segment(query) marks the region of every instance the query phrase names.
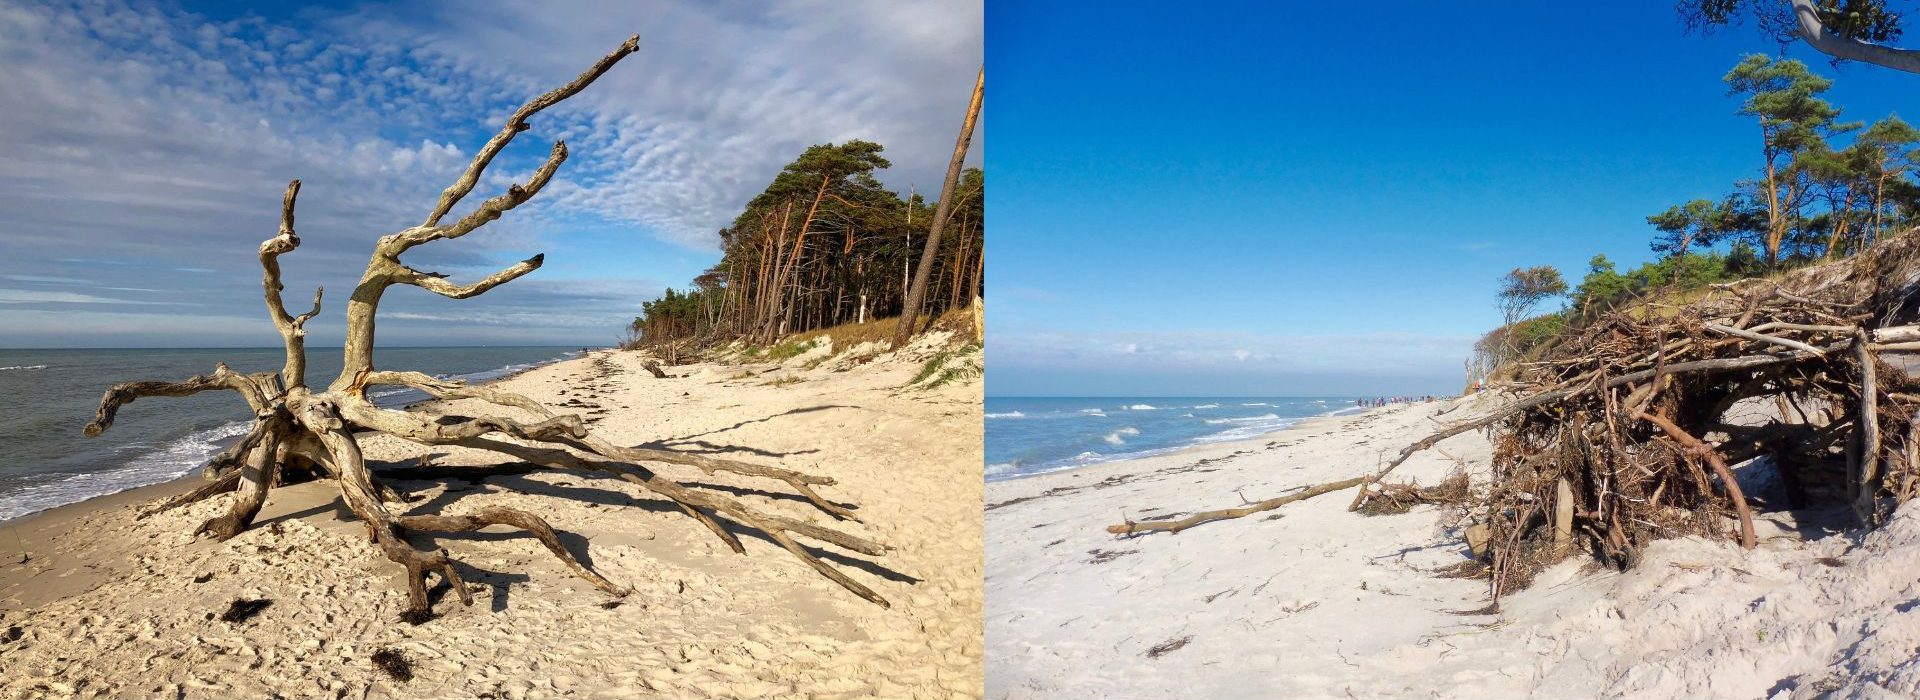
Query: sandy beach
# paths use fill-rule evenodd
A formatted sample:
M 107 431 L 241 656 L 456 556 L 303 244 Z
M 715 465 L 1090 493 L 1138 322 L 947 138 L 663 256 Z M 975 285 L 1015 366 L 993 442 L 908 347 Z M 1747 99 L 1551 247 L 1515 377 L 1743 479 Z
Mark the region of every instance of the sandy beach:
M 865 602 L 825 579 L 766 539 L 742 532 L 748 553 L 740 557 L 673 506 L 619 480 L 583 473 L 539 470 L 393 481 L 416 513 L 459 513 L 491 503 L 525 509 L 547 518 L 579 558 L 633 594 L 617 601 L 570 574 L 532 538 L 504 527 L 419 541 L 451 550 L 478 600 L 469 608 L 449 594 L 436 603 L 439 618 L 415 627 L 396 620 L 407 599 L 401 570 L 382 558 L 324 480 L 275 489 L 254 528 L 224 543 L 191 536 L 196 524 L 224 508 L 224 496 L 139 521 L 134 508 L 195 485 L 195 477 L 56 509 L 0 526 L 0 697 L 977 697 L 981 694 L 980 385 L 977 376 L 930 389 L 905 388 L 946 335 L 934 332 L 898 355 L 839 355 L 821 347 L 781 362 L 670 366 L 671 380 L 652 377 L 639 354 L 602 351 L 503 380 L 497 386 L 586 417 L 595 432 L 623 445 L 649 444 L 798 469 L 835 478 L 824 497 L 857 505 L 863 522 L 833 526 L 894 547 L 884 558 L 831 553 L 828 560 L 893 602 L 889 610 Z M 754 481 L 667 468 L 672 477 L 713 485 L 762 509 L 799 519 L 824 520 L 801 500 L 763 490 Z M 427 449 L 384 436 L 362 442 L 375 469 L 416 467 Z M 411 660 L 413 679 L 402 682 L 375 668 L 371 657 L 390 648 Z M 499 465 L 498 456 L 455 449 L 434 452 L 434 466 Z M 241 623 L 218 619 L 236 598 L 273 601 Z M 156 399 L 127 409 L 123 422 L 166 407 Z M 428 411 L 461 412 L 456 403 L 428 405 Z M 15 534 L 30 558 L 20 563 Z
M 1920 507 L 1909 502 L 1887 526 L 1864 536 L 1841 529 L 1842 511 L 1759 513 L 1760 548 L 1744 553 L 1731 541 L 1665 540 L 1646 548 L 1640 565 L 1625 574 L 1572 558 L 1542 573 L 1532 587 L 1504 598 L 1499 612 L 1489 612 L 1486 582 L 1436 577 L 1433 571 L 1468 559 L 1459 528 L 1436 506 L 1418 506 L 1406 514 L 1369 517 L 1347 512 L 1351 490 L 1286 505 L 1271 513 L 1202 525 L 1181 533 L 1119 538 L 1104 531 L 1106 525 L 1237 505 L 1313 484 L 1361 475 L 1439 426 L 1487 407 L 1472 399 L 1392 406 L 1345 417 L 1314 419 L 1255 440 L 1209 445 L 1169 455 L 987 485 L 987 695 L 991 698 L 1667 698 L 1891 698 L 1920 696 L 1920 576 Z M 1458 467 L 1483 481 L 1491 448 L 1483 434 L 1467 433 L 1411 458 L 1395 475 L 1434 485 Z

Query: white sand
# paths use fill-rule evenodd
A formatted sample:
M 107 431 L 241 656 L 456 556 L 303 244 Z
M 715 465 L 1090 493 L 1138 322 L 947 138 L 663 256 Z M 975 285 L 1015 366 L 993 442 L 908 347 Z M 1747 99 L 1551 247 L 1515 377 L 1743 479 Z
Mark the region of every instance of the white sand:
M 1359 475 L 1438 426 L 1480 408 L 1472 405 L 1436 418 L 1447 402 L 1376 409 L 1360 416 L 1313 420 L 1273 436 L 987 486 L 987 693 L 989 698 L 1672 698 L 1920 697 L 1920 504 L 1907 504 L 1890 525 L 1866 537 L 1833 532 L 1772 512 L 1757 523 L 1762 545 L 1748 553 L 1729 542 L 1674 539 L 1647 547 L 1643 564 L 1625 574 L 1568 561 L 1542 573 L 1532 588 L 1504 597 L 1500 614 L 1455 614 L 1486 608 L 1484 581 L 1435 578 L 1426 571 L 1465 560 L 1465 545 L 1433 506 L 1394 516 L 1366 517 L 1347 512 L 1350 490 L 1284 506 L 1273 513 L 1198 526 L 1180 534 L 1117 538 L 1102 529 L 1122 519 L 1226 507 L 1278 495 L 1291 488 Z M 1484 472 L 1491 448 L 1483 435 L 1468 433 L 1408 461 L 1395 474 L 1435 484 L 1454 467 L 1442 450 Z M 1187 644 L 1150 659 L 1149 649 L 1183 638 Z M 1055 495 L 993 507 L 1054 489 Z
M 614 609 L 601 606 L 611 598 L 572 576 L 532 538 L 504 528 L 431 539 L 465 564 L 467 580 L 481 590 L 470 609 L 448 594 L 434 608 L 444 616 L 417 627 L 395 622 L 407 599 L 398 567 L 384 560 L 337 504 L 331 481 L 276 489 L 256 528 L 222 544 L 189 536 L 195 524 L 224 507 L 224 497 L 138 522 L 129 507 L 181 487 L 177 484 L 82 504 L 16 523 L 34 559 L 0 566 L 0 697 L 136 696 L 289 697 L 978 697 L 981 691 L 980 398 L 978 378 L 927 391 L 902 389 L 935 346 L 922 342 L 901 358 L 812 365 L 820 351 L 776 365 L 673 367 L 689 377 L 657 381 L 639 368 L 637 355 L 608 353 L 543 368 L 505 381 L 504 386 L 560 408 L 575 398 L 601 408 L 579 407 L 601 434 L 626 445 L 665 439 L 673 449 L 702 450 L 834 476 L 841 483 L 821 490 L 827 498 L 856 503 L 865 522 L 833 525 L 898 548 L 879 560 L 851 554 L 829 559 L 894 603 L 889 610 L 859 600 L 765 539 L 743 536 L 748 555 L 739 557 L 671 505 L 615 479 L 561 471 L 395 484 L 425 497 L 411 512 L 461 512 L 485 504 L 509 504 L 544 515 L 604 576 L 637 590 Z M 402 649 L 414 661 L 416 679 L 400 684 L 374 670 L 369 656 L 382 646 Z M 742 498 L 759 508 L 824 523 L 828 519 L 803 503 L 744 490 Z M 272 606 L 242 625 L 211 619 L 237 597 L 273 599 Z M 782 492 L 783 485 L 665 468 L 676 479 Z M 365 443 L 375 460 L 409 461 L 423 449 L 384 437 Z M 499 457 L 456 451 L 441 464 L 498 464 Z M 134 421 L 166 400 L 155 398 L 123 411 L 121 421 Z

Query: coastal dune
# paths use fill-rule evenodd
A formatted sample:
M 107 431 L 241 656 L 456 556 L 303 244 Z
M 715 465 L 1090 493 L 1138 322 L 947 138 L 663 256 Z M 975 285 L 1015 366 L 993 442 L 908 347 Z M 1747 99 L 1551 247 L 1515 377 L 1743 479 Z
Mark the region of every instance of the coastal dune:
M 1761 513 L 1759 549 L 1743 553 L 1735 543 L 1685 537 L 1647 546 L 1638 566 L 1622 574 L 1575 557 L 1542 572 L 1530 588 L 1503 597 L 1499 611 L 1490 609 L 1485 580 L 1441 577 L 1443 569 L 1469 560 L 1457 518 L 1434 505 L 1372 518 L 1347 511 L 1351 489 L 1293 503 L 1266 514 L 1202 525 L 1183 532 L 1119 538 L 1103 529 L 1124 519 L 1155 520 L 1277 496 L 1311 485 L 1362 475 L 1434 429 L 1491 407 L 1487 400 L 1463 400 L 1390 406 L 1347 417 L 1314 419 L 1260 438 L 987 485 L 987 696 L 995 699 L 1132 697 L 1469 698 L 1698 697 L 1705 698 L 1890 698 L 1920 696 L 1920 614 L 1909 614 L 1920 600 L 1920 506 L 1908 503 L 1889 525 L 1864 536 L 1844 528 L 1844 510 Z M 1484 485 L 1492 448 L 1482 434 L 1468 432 L 1408 460 L 1394 476 L 1432 486 L 1459 468 Z
M 894 547 L 884 558 L 827 552 L 828 561 L 893 602 L 885 609 L 854 597 L 751 530 L 738 530 L 748 552 L 738 556 L 677 508 L 619 480 L 586 473 L 525 469 L 487 453 L 425 448 L 383 436 L 363 442 L 376 469 L 403 470 L 392 484 L 413 499 L 409 513 L 459 513 L 489 505 L 510 505 L 545 517 L 576 556 L 632 594 L 616 600 L 572 575 L 533 538 L 505 528 L 419 539 L 420 545 L 449 548 L 477 599 L 469 608 L 442 588 L 434 608 L 440 617 L 417 626 L 398 621 L 407 601 L 402 574 L 367 542 L 365 529 L 339 505 L 331 481 L 276 488 L 253 529 L 223 543 L 191 537 L 195 524 L 224 508 L 224 497 L 138 520 L 134 508 L 193 486 L 195 477 L 82 503 L 9 523 L 30 558 L 15 562 L 12 534 L 0 533 L 10 555 L 0 573 L 0 696 L 379 697 L 976 697 L 981 693 L 980 388 L 976 377 L 933 388 L 909 387 L 924 360 L 944 347 L 944 333 L 934 333 L 899 353 L 836 354 L 824 347 L 781 362 L 726 362 L 667 367 L 670 379 L 654 379 L 640 354 L 602 351 L 502 380 L 498 386 L 587 419 L 593 431 L 619 444 L 647 444 L 793 468 L 838 479 L 822 496 L 857 506 L 861 522 L 834 526 Z M 808 504 L 749 480 L 667 468 L 674 477 L 704 483 L 787 517 L 824 521 Z M 396 652 L 409 662 L 398 677 L 374 662 Z M 429 412 L 460 413 L 474 409 L 457 402 L 426 405 Z M 162 408 L 141 403 L 121 419 Z

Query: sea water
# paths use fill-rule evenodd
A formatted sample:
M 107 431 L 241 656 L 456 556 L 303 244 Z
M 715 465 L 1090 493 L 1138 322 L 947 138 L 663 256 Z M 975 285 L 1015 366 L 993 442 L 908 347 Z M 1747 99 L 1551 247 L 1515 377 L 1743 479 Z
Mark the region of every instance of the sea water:
M 112 427 L 99 437 L 86 438 L 81 430 L 93 417 L 103 392 L 114 383 L 135 380 L 178 381 L 211 372 L 219 361 L 242 373 L 277 370 L 285 361 L 281 348 L 236 349 L 0 349 L 0 520 L 175 478 L 196 469 L 248 429 L 252 412 L 233 391 L 215 390 L 184 398 L 148 397 L 121 407 Z M 374 364 L 383 369 L 420 371 L 441 377 L 483 381 L 580 354 L 579 347 L 470 347 L 424 348 L 398 347 L 377 349 Z M 340 348 L 309 348 L 308 382 L 323 387 L 338 372 L 342 361 Z M 369 394 L 378 405 L 395 406 L 430 398 L 414 389 L 381 386 Z
M 985 478 L 990 481 L 1070 469 L 1099 463 L 1163 454 L 1200 444 L 1245 439 L 1278 430 L 1309 417 L 1361 411 L 1355 397 L 1131 397 L 988 397 L 985 401 Z

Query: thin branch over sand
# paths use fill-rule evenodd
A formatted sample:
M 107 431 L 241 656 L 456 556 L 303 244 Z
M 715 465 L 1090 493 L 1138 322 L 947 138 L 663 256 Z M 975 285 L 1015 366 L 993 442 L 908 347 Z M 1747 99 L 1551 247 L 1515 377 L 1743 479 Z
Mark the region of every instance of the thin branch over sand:
M 1161 532 L 1176 534 L 1186 529 L 1209 522 L 1242 517 L 1274 509 L 1286 504 L 1353 487 L 1367 481 L 1368 477 L 1355 477 L 1350 479 L 1315 485 L 1297 493 L 1266 500 L 1240 507 L 1199 512 L 1177 520 L 1149 522 L 1130 521 L 1108 527 L 1106 531 L 1119 535 L 1131 535 Z

